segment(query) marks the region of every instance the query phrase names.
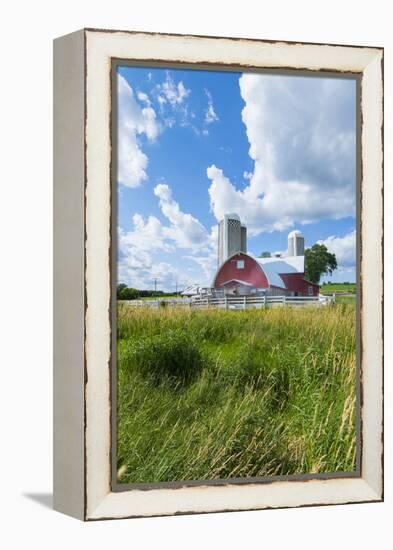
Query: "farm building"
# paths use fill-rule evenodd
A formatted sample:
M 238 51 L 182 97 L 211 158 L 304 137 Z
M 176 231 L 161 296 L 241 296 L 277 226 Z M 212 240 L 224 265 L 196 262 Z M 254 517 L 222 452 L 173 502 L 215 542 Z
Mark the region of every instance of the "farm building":
M 232 214 L 225 217 L 221 225 L 218 256 L 219 256 L 219 266 L 213 280 L 212 287 L 215 293 L 229 295 L 255 295 L 259 294 L 272 295 L 305 296 L 319 296 L 320 286 L 306 280 L 304 276 L 304 238 L 300 231 L 292 231 L 288 236 L 288 250 L 286 254 L 274 257 L 260 258 L 255 258 L 246 253 L 244 241 L 242 243 L 241 232 L 245 230 L 241 224 L 239 217 Z M 227 242 L 243 244 L 237 251 L 231 254 L 226 254 L 228 246 L 224 252 L 222 244 Z M 231 234 L 226 237 L 225 232 L 227 226 Z M 232 217 L 238 222 L 235 227 L 232 222 Z M 234 230 L 238 231 L 239 235 L 234 235 Z
M 180 295 L 183 297 L 187 297 L 200 296 L 205 295 L 209 293 L 210 289 L 206 287 L 202 287 L 197 284 L 194 284 L 187 287 L 182 291 L 181 290 Z
M 234 253 L 239 252 L 247 253 L 247 229 L 245 225 L 241 223 L 239 216 L 234 213 L 226 214 L 220 222 L 218 226 L 218 266 L 219 266 Z

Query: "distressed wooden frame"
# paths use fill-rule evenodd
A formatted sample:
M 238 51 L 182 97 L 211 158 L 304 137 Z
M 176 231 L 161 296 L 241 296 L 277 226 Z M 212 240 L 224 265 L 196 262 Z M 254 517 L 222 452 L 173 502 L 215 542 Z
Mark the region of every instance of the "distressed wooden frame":
M 54 51 L 54 280 L 54 509 L 84 520 L 149 516 L 379 501 L 383 498 L 383 48 L 279 42 L 257 40 L 85 29 L 55 40 Z M 361 173 L 359 198 L 361 209 L 358 261 L 360 266 L 361 368 L 361 455 L 359 476 L 253 481 L 242 484 L 199 482 L 180 487 L 138 488 L 117 492 L 112 489 L 111 454 L 112 443 L 111 414 L 111 244 L 111 69 L 113 60 L 132 60 L 136 63 L 153 63 L 213 65 L 227 68 L 295 70 L 357 74 L 360 80 L 360 116 Z

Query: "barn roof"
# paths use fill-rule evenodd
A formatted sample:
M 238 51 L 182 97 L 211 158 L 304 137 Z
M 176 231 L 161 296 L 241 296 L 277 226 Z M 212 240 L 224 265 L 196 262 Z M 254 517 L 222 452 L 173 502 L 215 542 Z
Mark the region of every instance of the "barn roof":
M 304 273 L 304 256 L 289 256 L 287 257 L 281 257 L 255 258 L 259 263 L 264 266 L 267 264 L 271 264 L 275 266 L 277 273 Z
M 180 294 L 184 296 L 190 296 L 199 294 L 200 290 L 200 286 L 196 284 L 194 284 L 184 289 Z
M 277 271 L 275 266 L 274 263 L 268 263 L 263 265 L 263 270 L 265 273 L 268 280 L 270 286 L 273 286 L 282 288 L 286 288 L 286 286 L 284 282 Z
M 282 288 L 286 288 L 286 286 L 279 274 L 298 273 L 304 273 L 304 256 L 291 256 L 293 257 L 273 258 L 256 258 L 256 260 L 262 267 L 268 279 L 270 286 L 274 286 Z

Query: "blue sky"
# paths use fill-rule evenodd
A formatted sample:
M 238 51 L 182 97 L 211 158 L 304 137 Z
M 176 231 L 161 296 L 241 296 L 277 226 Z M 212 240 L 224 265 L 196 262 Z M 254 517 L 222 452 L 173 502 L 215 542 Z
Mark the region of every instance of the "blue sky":
M 355 281 L 355 269 L 356 89 L 355 80 L 227 72 L 125 67 L 118 67 L 118 207 L 119 247 L 118 280 L 136 288 L 152 288 L 154 278 L 158 278 L 157 289 L 170 290 L 193 283 L 209 285 L 217 266 L 217 222 L 225 213 L 236 212 L 248 229 L 248 251 L 257 256 L 263 251 L 286 251 L 288 233 L 295 227 L 303 232 L 307 246 L 323 241 L 338 258 L 339 268 L 330 279 L 336 281 Z

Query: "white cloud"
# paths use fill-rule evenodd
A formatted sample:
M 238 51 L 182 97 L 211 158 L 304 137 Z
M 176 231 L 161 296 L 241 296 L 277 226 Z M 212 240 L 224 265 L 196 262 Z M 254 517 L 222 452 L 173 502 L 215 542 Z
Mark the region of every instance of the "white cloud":
M 122 248 L 126 249 L 129 247 L 148 252 L 159 250 L 162 250 L 168 252 L 173 251 L 173 246 L 166 242 L 165 229 L 160 220 L 154 216 L 149 216 L 146 222 L 141 214 L 136 214 L 132 217 L 133 225 L 133 229 L 126 233 L 120 233 L 119 238 L 119 243 Z
M 196 263 L 201 267 L 205 277 L 198 282 L 203 286 L 211 286 L 213 275 L 216 272 L 218 265 L 217 249 L 218 245 L 218 225 L 213 225 L 210 232 L 207 236 L 206 240 L 198 254 L 189 255 L 183 257 Z
M 178 204 L 173 198 L 171 189 L 167 184 L 161 183 L 154 188 L 154 194 L 158 197 L 160 209 L 168 223 L 164 223 L 154 216 L 149 216 L 146 220 L 139 214 L 135 214 L 132 219 L 132 229 L 127 232 L 120 230 L 118 239 L 119 253 L 119 263 L 118 280 L 136 288 L 152 288 L 152 282 L 155 277 L 159 278 L 161 282 L 160 289 L 172 289 L 177 279 L 180 286 L 197 282 L 204 285 L 210 284 L 212 274 L 215 269 L 217 261 L 217 226 L 213 226 L 209 233 L 200 221 L 188 213 L 183 212 Z M 191 260 L 202 268 L 203 274 L 198 281 L 193 280 L 186 276 L 184 266 L 180 269 L 165 261 L 157 261 L 158 255 L 165 254 L 176 263 L 180 259 Z M 179 249 L 187 253 L 179 257 Z
M 284 230 L 298 223 L 308 223 L 325 218 L 337 219 L 355 214 L 355 84 L 351 81 L 334 79 L 269 75 L 243 74 L 239 81 L 241 95 L 245 103 L 242 116 L 250 146 L 249 154 L 254 163 L 253 174 L 245 172 L 244 176 L 250 183 L 240 191 L 236 188 L 219 167 L 212 165 L 207 169 L 207 175 L 211 182 L 209 192 L 212 211 L 218 220 L 228 211 L 236 211 L 248 226 L 250 235 L 255 235 L 265 231 Z
M 152 95 L 159 106 L 159 111 L 163 121 L 164 126 L 172 128 L 175 124 L 183 128 L 188 128 L 198 136 L 208 136 L 210 131 L 205 127 L 214 122 L 219 120 L 214 108 L 212 97 L 209 91 L 205 89 L 208 102 L 206 109 L 202 114 L 202 125 L 198 126 L 196 122 L 198 117 L 192 107 L 190 101 L 191 90 L 187 88 L 182 81 L 176 81 L 175 76 L 171 71 L 167 71 L 163 82 L 155 84 L 151 92 Z
M 157 288 L 163 290 L 174 290 L 177 281 L 183 285 L 193 282 L 185 278 L 183 272 L 168 261 L 163 261 L 160 257 L 161 253 L 171 254 L 175 253 L 175 247 L 165 239 L 165 226 L 155 217 L 150 215 L 146 222 L 140 214 L 134 214 L 133 219 L 133 227 L 129 232 L 119 231 L 118 243 L 119 255 L 117 280 L 137 289 L 154 289 L 154 279 L 157 279 Z
M 150 106 L 151 104 L 151 102 L 147 94 L 143 92 L 138 92 L 137 94 L 137 98 L 141 101 L 145 102 L 146 104 Z
M 141 148 L 138 137 L 144 134 L 150 141 L 154 141 L 160 130 L 155 111 L 151 106 L 149 98 L 146 94 L 139 93 L 137 98 L 146 105 L 142 107 L 136 99 L 133 89 L 123 77 L 118 74 L 118 181 L 125 186 L 133 188 L 141 185 L 147 178 L 146 170 L 148 165 L 148 158 Z
M 213 101 L 211 94 L 206 88 L 205 90 L 208 100 L 208 105 L 205 114 L 205 118 L 204 120 L 206 124 L 210 124 L 219 120 L 219 118 L 216 113 L 214 108 Z
M 118 281 L 123 282 L 129 286 L 140 290 L 145 289 L 153 289 L 155 284 L 156 278 L 157 289 L 167 291 L 174 290 L 177 280 L 182 286 L 192 282 L 188 279 L 184 282 L 184 275 L 170 263 L 156 260 L 153 255 L 147 252 L 132 248 L 128 252 L 120 261 L 118 267 Z
M 210 254 L 203 256 L 185 256 L 183 257 L 194 262 L 199 265 L 203 272 L 204 276 L 198 283 L 202 286 L 211 286 L 213 278 L 213 276 L 216 271 L 218 266 L 217 261 L 217 253 L 211 252 Z
M 205 243 L 207 239 L 207 232 L 203 225 L 195 218 L 191 214 L 182 212 L 177 202 L 173 199 L 170 187 L 166 184 L 158 184 L 154 189 L 154 194 L 158 197 L 161 210 L 164 216 L 170 221 L 170 225 L 165 228 L 165 237 L 175 242 L 177 247 L 182 248 L 187 248 L 196 250 L 201 248 Z
M 356 265 L 356 230 L 355 230 L 342 237 L 330 236 L 327 239 L 318 241 L 319 244 L 325 244 L 329 251 L 336 255 L 337 263 L 339 268 L 342 269 L 354 268 Z
M 165 81 L 161 84 L 157 84 L 156 88 L 158 92 L 158 100 L 160 103 L 162 105 L 168 102 L 172 107 L 177 107 L 183 104 L 184 100 L 190 95 L 191 91 L 185 87 L 182 81 L 180 81 L 176 84 L 173 79 L 169 72 L 167 72 Z
M 166 71 L 165 80 L 155 85 L 151 91 L 152 95 L 159 104 L 159 110 L 165 126 L 171 128 L 176 124 L 183 128 L 188 127 L 198 135 L 201 134 L 199 130 L 192 122 L 196 116 L 194 111 L 190 110 L 189 101 L 188 99 L 191 94 L 191 90 L 187 88 L 182 81 L 176 81 L 173 75 L 170 71 Z
M 177 120 L 173 117 L 167 117 L 165 118 L 164 119 L 164 123 L 166 127 L 171 128 L 175 125 L 176 121 Z

